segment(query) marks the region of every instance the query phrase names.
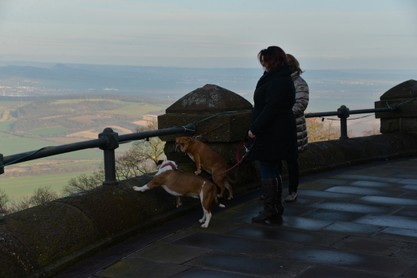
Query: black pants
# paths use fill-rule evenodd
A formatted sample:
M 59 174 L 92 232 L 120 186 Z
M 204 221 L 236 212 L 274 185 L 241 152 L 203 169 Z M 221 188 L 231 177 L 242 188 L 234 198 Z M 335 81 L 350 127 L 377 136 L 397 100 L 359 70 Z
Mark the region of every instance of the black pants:
M 296 193 L 298 189 L 299 181 L 299 165 L 298 158 L 287 158 L 285 161 L 287 165 L 288 177 L 288 182 L 289 184 L 288 189 L 289 193 L 295 192 Z M 279 173 L 282 173 L 282 160 L 279 166 Z

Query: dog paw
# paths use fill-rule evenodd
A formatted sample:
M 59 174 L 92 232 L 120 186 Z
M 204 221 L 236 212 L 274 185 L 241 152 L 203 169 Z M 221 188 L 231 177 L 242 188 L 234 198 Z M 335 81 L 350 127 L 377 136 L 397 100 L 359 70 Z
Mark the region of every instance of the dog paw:
M 131 187 L 133 188 L 133 190 L 141 192 L 143 192 L 149 189 L 146 185 L 141 187 L 135 186 Z
M 176 208 L 178 208 L 182 206 L 182 201 L 180 197 L 177 197 L 176 204 Z
M 201 170 L 197 170 L 193 173 L 196 175 L 197 175 L 201 174 Z
M 201 228 L 208 228 L 208 224 L 205 223 L 201 225 Z

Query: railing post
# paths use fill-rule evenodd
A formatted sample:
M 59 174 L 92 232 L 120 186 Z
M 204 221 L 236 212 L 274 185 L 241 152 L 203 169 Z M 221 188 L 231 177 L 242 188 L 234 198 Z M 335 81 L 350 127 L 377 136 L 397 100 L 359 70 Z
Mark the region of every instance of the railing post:
M 119 147 L 118 137 L 118 133 L 114 132 L 111 128 L 105 128 L 102 133 L 99 134 L 99 139 L 106 139 L 106 145 L 99 148 L 103 150 L 104 156 L 104 169 L 105 179 L 102 185 L 114 185 L 118 184 L 116 177 L 116 172 L 115 153 L 115 149 Z
M 4 163 L 3 154 L 0 154 L 0 175 L 4 173 Z
M 339 139 L 348 139 L 347 130 L 347 118 L 348 118 L 350 114 L 350 110 L 344 105 L 343 105 L 336 111 L 338 112 L 338 116 L 340 119 L 340 134 L 341 134 Z

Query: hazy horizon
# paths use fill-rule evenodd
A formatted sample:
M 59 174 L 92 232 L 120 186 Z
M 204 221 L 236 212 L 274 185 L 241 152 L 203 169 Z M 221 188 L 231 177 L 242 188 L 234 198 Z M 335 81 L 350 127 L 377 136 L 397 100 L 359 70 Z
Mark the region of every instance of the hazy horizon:
M 53 64 L 44 63 L 40 65 L 25 63 L 21 65 L 5 66 L 0 64 L 0 95 L 7 96 L 46 96 L 79 94 L 92 95 L 106 95 L 135 96 L 168 101 L 173 101 L 190 92 L 207 84 L 215 84 L 238 94 L 252 102 L 252 94 L 257 81 L 262 73 L 262 68 L 208 68 L 127 66 L 76 64 Z M 312 112 L 335 110 L 342 105 L 346 105 L 351 109 L 373 108 L 373 104 L 384 92 L 405 81 L 412 79 L 417 79 L 417 70 L 394 70 L 378 69 L 342 70 L 304 69 L 303 77 L 308 82 L 310 89 L 310 103 L 307 111 Z
M 312 1 L 308 0 L 287 1 L 265 0 L 261 2 L 253 0 L 218 0 L 202 1 L 180 0 L 176 1 L 116 0 L 104 1 L 61 0 L 2 0 L 0 4 L 0 31 L 2 35 L 0 46 L 0 61 L 27 61 L 51 63 L 83 63 L 87 64 L 214 68 L 254 68 L 259 66 L 256 56 L 259 50 L 270 45 L 277 45 L 298 58 L 305 69 L 372 69 L 376 68 L 416 70 L 417 52 L 417 2 L 413 0 L 359 0 L 345 1 L 323 0 Z
M 61 65 L 76 66 L 85 66 L 108 67 L 116 67 L 139 68 L 167 68 L 202 69 L 229 69 L 227 70 L 235 69 L 257 70 L 261 75 L 263 70 L 259 64 L 255 64 L 251 66 L 198 66 L 176 65 L 144 65 L 122 64 L 116 64 L 77 62 L 58 62 L 60 61 L 52 62 L 33 61 L 27 60 L 13 60 L 9 61 L 5 60 L 0 60 L 0 67 L 15 66 L 28 66 L 41 67 L 48 68 Z M 324 68 L 320 67 L 314 68 L 308 68 L 302 67 L 302 71 L 307 71 L 311 70 L 318 71 L 333 71 L 331 70 L 340 71 L 351 71 L 355 70 L 368 71 L 395 71 L 393 72 L 402 71 L 415 72 L 417 75 L 417 66 L 414 68 L 382 68 L 378 66 L 364 68 L 357 66 L 359 67 L 343 68 L 332 67 Z

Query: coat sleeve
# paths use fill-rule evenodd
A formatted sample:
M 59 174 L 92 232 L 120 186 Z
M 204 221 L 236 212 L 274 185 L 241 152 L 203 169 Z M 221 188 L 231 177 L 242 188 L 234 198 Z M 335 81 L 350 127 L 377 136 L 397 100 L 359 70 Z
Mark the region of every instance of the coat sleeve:
M 291 98 L 291 93 L 286 91 L 291 86 L 284 86 L 284 92 L 282 86 L 282 81 L 278 82 L 273 82 L 266 88 L 265 97 L 265 104 L 262 110 L 253 122 L 250 129 L 255 135 L 267 132 L 270 126 L 271 122 L 275 121 L 276 119 L 282 111 L 288 111 L 293 106 L 294 102 L 294 94 Z
M 296 94 L 295 99 L 296 97 L 295 103 L 292 109 L 295 116 L 299 116 L 303 115 L 308 105 L 309 101 L 309 88 L 307 83 L 304 79 L 299 76 L 294 80 L 295 91 L 296 89 Z

